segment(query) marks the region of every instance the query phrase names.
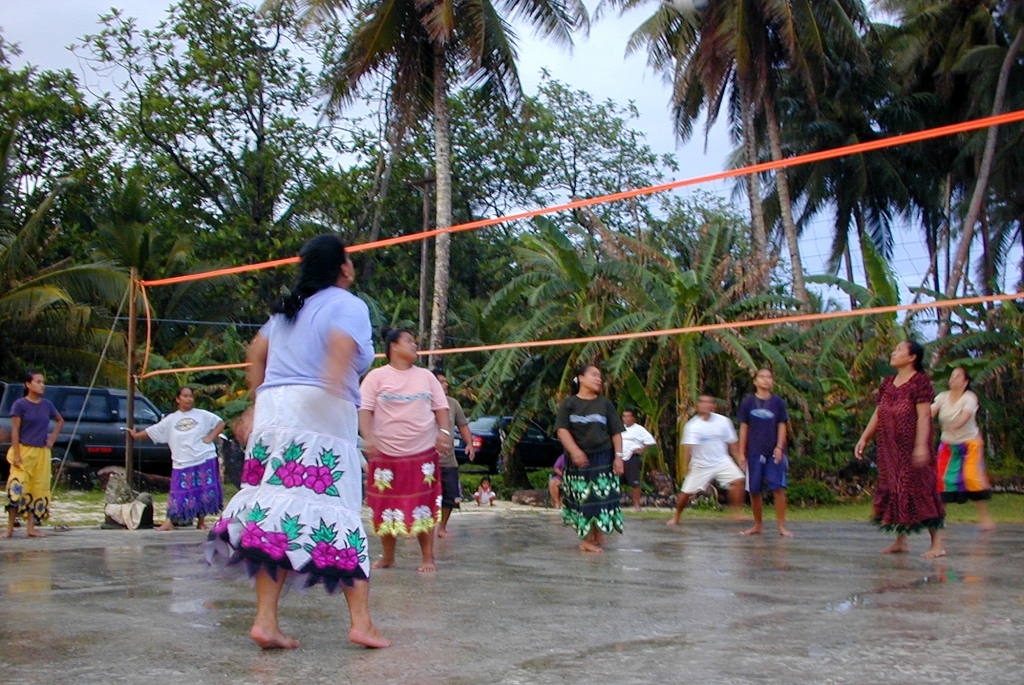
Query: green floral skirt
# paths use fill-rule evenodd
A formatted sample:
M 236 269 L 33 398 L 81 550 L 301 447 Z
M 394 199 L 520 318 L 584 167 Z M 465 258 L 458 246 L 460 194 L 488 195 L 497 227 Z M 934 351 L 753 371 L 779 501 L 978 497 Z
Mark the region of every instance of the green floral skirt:
M 563 486 L 563 523 L 573 526 L 579 536 L 584 539 L 595 527 L 605 533 L 623 530 L 623 520 L 620 508 L 620 495 L 619 478 L 613 474 L 612 469 L 614 454 L 612 448 L 587 455 L 590 465 L 582 468 L 575 466 L 573 462 L 567 458 Z

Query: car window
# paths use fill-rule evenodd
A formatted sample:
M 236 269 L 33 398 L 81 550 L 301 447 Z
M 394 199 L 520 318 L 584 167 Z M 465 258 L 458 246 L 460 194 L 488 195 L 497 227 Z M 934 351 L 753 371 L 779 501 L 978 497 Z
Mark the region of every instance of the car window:
M 536 426 L 528 426 L 524 434 L 524 439 L 535 441 L 540 441 L 545 440 L 546 434 Z
M 67 422 L 78 420 L 80 412 L 82 421 L 111 421 L 111 415 L 106 394 L 89 394 L 87 402 L 85 392 L 81 393 L 69 393 L 65 395 L 58 410 Z M 85 406 L 83 411 L 83 401 Z
M 472 432 L 481 433 L 488 433 L 492 431 L 497 420 L 497 417 L 483 417 L 470 422 L 469 426 Z
M 134 423 L 139 424 L 156 424 L 161 418 L 159 412 L 151 405 L 146 401 L 136 396 L 134 407 Z M 124 422 L 127 418 L 127 397 L 118 397 L 118 419 Z

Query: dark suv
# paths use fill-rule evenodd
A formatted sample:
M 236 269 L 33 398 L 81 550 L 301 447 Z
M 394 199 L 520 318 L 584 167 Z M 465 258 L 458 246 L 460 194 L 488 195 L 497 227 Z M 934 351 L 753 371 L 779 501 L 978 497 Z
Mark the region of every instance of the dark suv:
M 53 403 L 66 422 L 53 449 L 53 456 L 57 461 L 67 455 L 67 461 L 86 463 L 93 470 L 109 465 L 125 465 L 125 436 L 122 428 L 126 425 L 127 409 L 127 391 L 119 389 L 78 387 L 73 386 L 47 385 L 45 393 L 46 399 Z M 5 478 L 10 468 L 5 459 L 10 443 L 10 410 L 15 400 L 23 396 L 23 384 L 0 382 L 0 477 Z M 171 459 L 168 445 L 157 445 L 148 440 L 135 441 L 133 452 L 136 468 L 143 472 L 165 475 L 170 475 Z M 140 430 L 159 421 L 163 417 L 151 402 L 140 393 L 136 393 L 134 407 L 136 429 Z

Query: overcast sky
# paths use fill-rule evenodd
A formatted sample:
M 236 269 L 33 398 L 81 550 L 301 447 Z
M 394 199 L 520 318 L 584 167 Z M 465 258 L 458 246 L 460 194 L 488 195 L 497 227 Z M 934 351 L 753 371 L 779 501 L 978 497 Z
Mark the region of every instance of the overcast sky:
M 685 145 L 678 145 L 672 133 L 669 115 L 670 88 L 646 66 L 645 55 L 624 56 L 627 37 L 656 6 L 657 0 L 649 0 L 649 4 L 623 17 L 604 18 L 593 26 L 589 37 L 579 37 L 571 53 L 534 38 L 528 29 L 520 29 L 520 71 L 526 93 L 535 94 L 541 70 L 546 68 L 555 79 L 590 93 L 598 102 L 609 98 L 623 105 L 633 100 L 641 115 L 631 125 L 646 134 L 648 144 L 657 152 L 675 154 L 680 167 L 680 179 L 723 171 L 731 148 L 724 126 L 718 125 L 712 132 L 705 152 L 705 140 L 700 133 Z M 115 5 L 137 19 L 141 28 L 152 27 L 163 17 L 169 2 L 155 0 L 0 0 L 0 22 L 5 40 L 19 44 L 23 52 L 19 62 L 35 64 L 47 69 L 70 68 L 89 84 L 97 84 L 96 76 L 66 48 L 84 35 L 98 31 L 97 17 Z M 897 231 L 894 265 L 903 286 L 903 301 L 909 301 L 908 288 L 919 286 L 927 263 L 917 229 Z M 807 273 L 820 272 L 831 243 L 827 218 L 807 231 L 800 241 Z M 731 181 L 704 188 L 728 197 Z M 747 212 L 745 200 L 739 210 Z

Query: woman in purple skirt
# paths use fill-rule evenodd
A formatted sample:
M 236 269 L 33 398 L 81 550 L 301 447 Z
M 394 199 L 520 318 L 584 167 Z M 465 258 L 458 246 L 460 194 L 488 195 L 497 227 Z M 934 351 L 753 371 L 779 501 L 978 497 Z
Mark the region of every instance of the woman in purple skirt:
M 194 407 L 194 394 L 190 387 L 181 387 L 175 397 L 179 409 L 143 431 L 129 431 L 133 439 L 147 437 L 155 443 L 169 443 L 172 456 L 172 473 L 166 520 L 158 530 L 174 530 L 173 520 L 186 521 L 197 519 L 197 529 L 205 529 L 205 516 L 218 514 L 224 506 L 217 453 L 213 443 L 224 428 L 224 421 L 214 414 Z

